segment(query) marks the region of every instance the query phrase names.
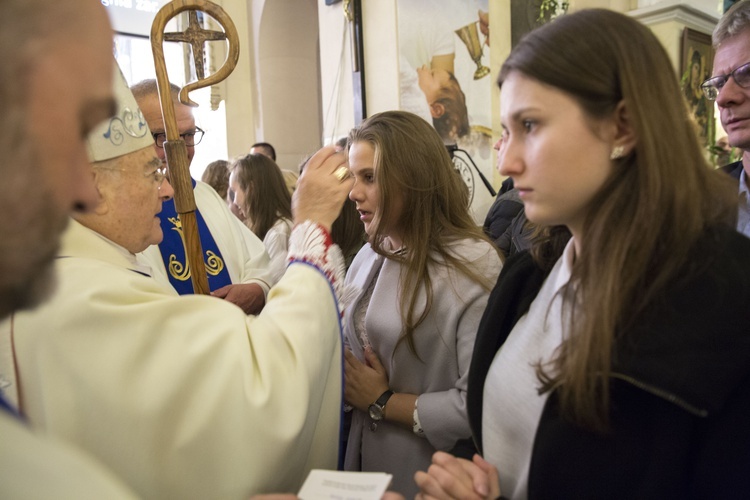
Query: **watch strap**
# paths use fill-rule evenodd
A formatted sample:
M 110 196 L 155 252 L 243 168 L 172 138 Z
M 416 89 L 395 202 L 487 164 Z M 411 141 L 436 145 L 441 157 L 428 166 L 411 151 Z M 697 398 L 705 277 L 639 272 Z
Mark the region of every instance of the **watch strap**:
M 384 409 L 386 404 L 390 398 L 394 393 L 392 390 L 388 389 L 378 397 L 374 404 Z

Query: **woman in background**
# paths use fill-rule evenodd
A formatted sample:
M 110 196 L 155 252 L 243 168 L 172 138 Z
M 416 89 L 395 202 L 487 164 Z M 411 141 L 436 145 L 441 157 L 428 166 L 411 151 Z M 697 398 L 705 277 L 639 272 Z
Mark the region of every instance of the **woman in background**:
M 344 465 L 347 470 L 384 471 L 393 475 L 392 489 L 411 499 L 417 490 L 413 480 L 414 472 L 427 466 L 434 450 L 450 450 L 470 456 L 473 451 L 466 412 L 466 383 L 475 335 L 492 286 L 501 268 L 500 256 L 468 213 L 467 193 L 436 130 L 412 113 L 393 111 L 374 115 L 349 134 L 348 161 L 355 180 L 351 193 L 369 241 L 359 252 L 347 274 L 347 285 L 358 293 L 345 313 L 345 338 L 351 350 L 346 352 L 345 373 L 345 399 L 354 409 Z
M 270 258 L 269 270 L 271 270 L 274 283 L 280 279 L 286 269 L 289 237 L 292 229 L 291 197 L 280 169 L 273 160 L 261 154 L 250 154 L 234 161 L 230 175 L 230 187 L 234 194 L 234 200 L 246 225 L 263 241 Z
M 225 160 L 216 160 L 208 164 L 201 178 L 202 182 L 209 184 L 219 195 L 222 199 L 226 200 L 229 186 L 229 162 Z
M 428 472 L 416 475 L 423 496 L 438 498 L 580 499 L 585 498 L 741 498 L 750 492 L 750 301 L 750 240 L 735 232 L 736 196 L 729 178 L 707 166 L 668 56 L 649 29 L 627 16 L 607 10 L 586 10 L 563 16 L 527 35 L 513 50 L 500 71 L 502 138 L 498 145 L 501 173 L 512 176 L 530 221 L 546 228 L 546 237 L 533 243 L 532 250 L 509 258 L 493 292 L 479 330 L 469 378 L 469 413 L 474 439 L 483 455 L 470 462 L 437 453 Z M 567 246 L 554 246 L 572 234 Z

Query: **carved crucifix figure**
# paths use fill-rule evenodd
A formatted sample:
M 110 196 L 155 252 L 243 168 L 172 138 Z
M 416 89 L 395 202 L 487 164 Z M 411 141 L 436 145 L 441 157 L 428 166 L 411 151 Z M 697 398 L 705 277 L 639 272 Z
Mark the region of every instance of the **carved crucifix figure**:
M 188 15 L 189 19 L 188 26 L 184 32 L 180 32 L 164 33 L 164 41 L 190 43 L 197 77 L 200 81 L 205 78 L 204 61 L 204 44 L 209 41 L 214 41 L 227 40 L 225 32 L 208 30 L 203 29 L 198 19 L 197 11 L 191 10 Z

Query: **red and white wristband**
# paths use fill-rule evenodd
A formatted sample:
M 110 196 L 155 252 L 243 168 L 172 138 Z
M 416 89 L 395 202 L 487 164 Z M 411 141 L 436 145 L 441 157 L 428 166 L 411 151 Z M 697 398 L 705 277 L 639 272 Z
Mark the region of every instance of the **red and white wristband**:
M 345 272 L 345 260 L 339 247 L 334 244 L 330 234 L 324 227 L 317 223 L 308 220 L 294 226 L 290 235 L 288 257 L 289 262 L 302 262 L 312 265 L 320 270 L 326 277 L 331 284 L 342 312 L 345 307 L 346 296 L 344 284 Z

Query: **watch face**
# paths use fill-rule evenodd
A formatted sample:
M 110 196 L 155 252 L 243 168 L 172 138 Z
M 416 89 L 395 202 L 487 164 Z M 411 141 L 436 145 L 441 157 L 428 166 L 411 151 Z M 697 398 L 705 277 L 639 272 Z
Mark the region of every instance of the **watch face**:
M 379 421 L 383 419 L 383 409 L 379 406 L 376 404 L 371 404 L 368 409 L 369 411 L 370 418 L 375 421 Z

